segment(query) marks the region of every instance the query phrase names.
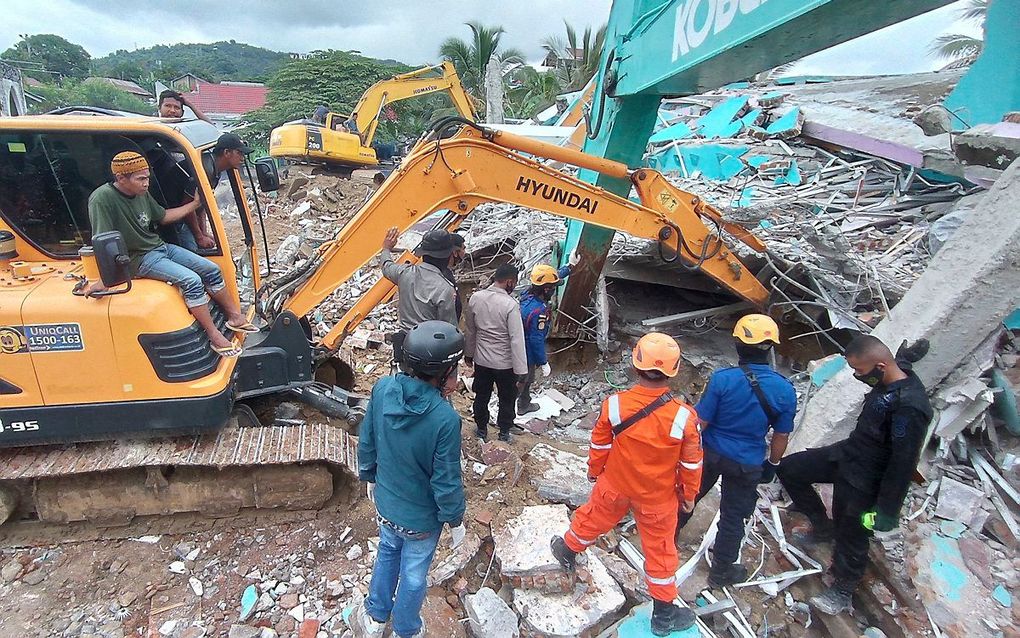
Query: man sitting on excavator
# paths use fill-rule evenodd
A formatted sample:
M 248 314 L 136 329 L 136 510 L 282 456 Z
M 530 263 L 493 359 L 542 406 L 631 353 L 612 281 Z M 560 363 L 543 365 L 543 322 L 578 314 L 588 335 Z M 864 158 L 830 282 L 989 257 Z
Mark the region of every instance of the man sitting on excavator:
M 155 224 L 171 224 L 194 212 L 202 205 L 196 193 L 188 203 L 175 208 L 163 209 L 148 192 L 150 176 L 148 163 L 142 155 L 133 151 L 123 151 L 114 157 L 110 166 L 115 181 L 100 186 L 89 196 L 88 207 L 93 235 L 114 230 L 120 232 L 127 247 L 132 271 L 139 277 L 164 281 L 179 288 L 191 313 L 206 332 L 215 351 L 225 357 L 237 356 L 241 352 L 219 330 L 211 317 L 208 305 L 210 297 L 218 303 L 227 316 L 227 327 L 236 332 L 257 332 L 257 328 L 247 321 L 225 287 L 221 271 L 216 264 L 179 246 L 165 243 L 152 229 Z M 86 289 L 86 294 L 103 289 L 101 282 L 95 282 Z

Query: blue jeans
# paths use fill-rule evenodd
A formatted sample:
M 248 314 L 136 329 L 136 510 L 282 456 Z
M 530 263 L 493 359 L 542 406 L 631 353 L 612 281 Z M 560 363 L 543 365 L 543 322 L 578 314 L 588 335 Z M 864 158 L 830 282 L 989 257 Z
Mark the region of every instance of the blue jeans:
M 220 269 L 215 263 L 188 250 L 172 244 L 165 244 L 143 255 L 137 271 L 139 277 L 164 281 L 178 287 L 181 291 L 188 309 L 210 303 L 206 291 L 217 293 L 225 287 Z
M 160 228 L 160 236 L 168 243 L 174 244 L 191 252 L 198 253 L 198 245 L 194 234 L 184 221 L 178 221 Z
M 422 626 L 420 611 L 426 595 L 427 575 L 439 541 L 440 531 L 412 534 L 400 533 L 387 525 L 380 524 L 380 540 L 365 609 L 374 620 L 385 623 L 392 616 L 393 631 L 402 638 L 413 636 Z

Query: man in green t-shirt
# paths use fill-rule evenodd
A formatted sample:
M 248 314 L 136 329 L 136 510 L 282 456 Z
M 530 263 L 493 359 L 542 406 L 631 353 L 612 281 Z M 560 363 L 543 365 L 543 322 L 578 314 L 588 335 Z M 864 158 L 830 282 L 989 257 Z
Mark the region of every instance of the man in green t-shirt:
M 178 246 L 165 243 L 153 230 L 153 226 L 175 223 L 193 212 L 202 204 L 197 197 L 180 207 L 163 209 L 149 193 L 149 167 L 144 157 L 132 150 L 116 154 L 111 163 L 114 181 L 100 186 L 90 196 L 88 206 L 93 234 L 110 231 L 119 231 L 123 237 L 131 260 L 132 271 L 139 277 L 165 281 L 179 288 L 191 313 L 206 332 L 215 351 L 224 356 L 236 356 L 241 352 L 216 327 L 208 307 L 210 297 L 218 303 L 227 316 L 227 327 L 236 332 L 256 332 L 256 328 L 248 322 L 226 289 L 219 267 L 209 260 Z M 101 284 L 93 284 L 90 291 L 101 289 Z

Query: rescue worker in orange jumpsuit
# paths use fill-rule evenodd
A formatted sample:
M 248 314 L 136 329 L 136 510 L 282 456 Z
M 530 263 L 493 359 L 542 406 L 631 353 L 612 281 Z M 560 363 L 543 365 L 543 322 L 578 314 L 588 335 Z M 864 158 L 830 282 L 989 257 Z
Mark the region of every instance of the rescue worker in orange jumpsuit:
M 677 521 L 678 501 L 682 501 L 681 511 L 688 512 L 693 509 L 701 480 L 703 456 L 697 416 L 693 408 L 670 392 L 668 381 L 678 373 L 681 349 L 674 339 L 662 333 L 650 333 L 641 338 L 633 351 L 632 362 L 638 376 L 637 386 L 606 398 L 592 434 L 589 456 L 588 478 L 595 483 L 590 499 L 575 512 L 570 528 L 563 537 L 554 537 L 551 542 L 553 554 L 565 569 L 574 570 L 577 555 L 595 543 L 598 537 L 614 528 L 629 510 L 633 513 L 645 555 L 644 571 L 654 606 L 651 621 L 652 634 L 664 636 L 694 625 L 695 613 L 672 603 L 678 597 L 675 576 L 679 563 L 674 537 Z

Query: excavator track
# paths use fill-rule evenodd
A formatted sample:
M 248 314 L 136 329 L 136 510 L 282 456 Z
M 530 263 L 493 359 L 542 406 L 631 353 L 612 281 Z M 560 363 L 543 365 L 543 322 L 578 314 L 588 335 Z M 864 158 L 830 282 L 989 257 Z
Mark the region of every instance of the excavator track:
M 134 517 L 194 512 L 213 517 L 231 516 L 246 508 L 276 508 L 288 510 L 319 509 L 332 497 L 335 479 L 357 480 L 356 439 L 340 428 L 327 423 L 280 426 L 264 426 L 253 424 L 251 411 L 238 410 L 219 433 L 199 436 L 41 446 L 0 450 L 0 500 L 8 504 L 6 519 L 64 523 L 83 521 L 110 526 L 127 525 Z

